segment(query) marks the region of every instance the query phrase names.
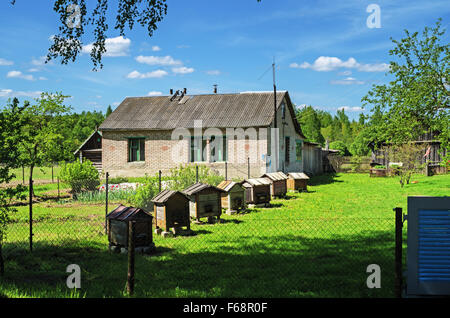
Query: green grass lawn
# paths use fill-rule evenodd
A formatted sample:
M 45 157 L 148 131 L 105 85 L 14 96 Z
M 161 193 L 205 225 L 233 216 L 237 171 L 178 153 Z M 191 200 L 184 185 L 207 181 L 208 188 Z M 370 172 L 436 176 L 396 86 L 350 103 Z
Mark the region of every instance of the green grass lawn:
M 225 215 L 221 224 L 192 225 L 195 236 L 170 238 L 155 237 L 157 254 L 149 256 L 136 256 L 136 297 L 394 297 L 394 207 L 403 207 L 406 214 L 407 197 L 411 195 L 445 196 L 450 194 L 450 174 L 430 177 L 416 176 L 411 180 L 418 182 L 401 188 L 397 178 L 369 178 L 368 174 L 340 174 L 336 176 L 326 175 L 312 178 L 307 193 L 290 193 L 286 199 L 273 200 L 271 208 L 258 208 L 244 214 L 229 216 Z M 27 250 L 28 238 L 28 207 L 19 207 L 10 226 L 5 246 L 6 262 L 6 274 L 0 286 L 0 294 L 11 297 L 124 297 L 127 266 L 127 255 L 108 253 L 108 242 L 103 230 L 105 209 L 103 204 L 91 204 L 46 202 L 34 206 L 34 250 L 32 254 Z M 66 268 L 70 264 L 79 264 L 82 270 L 82 288 L 74 293 L 65 286 Z M 375 290 L 366 288 L 366 269 L 369 264 L 379 264 L 382 271 L 382 289 Z

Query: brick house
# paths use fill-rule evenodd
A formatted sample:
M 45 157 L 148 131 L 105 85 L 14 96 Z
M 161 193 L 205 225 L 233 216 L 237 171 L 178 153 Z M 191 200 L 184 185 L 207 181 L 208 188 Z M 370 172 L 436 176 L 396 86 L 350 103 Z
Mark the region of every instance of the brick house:
M 249 167 L 251 177 L 258 177 L 267 172 L 281 171 L 286 172 L 304 172 L 304 156 L 311 157 L 304 152 L 317 150 L 304 145 L 305 138 L 295 117 L 294 109 L 287 90 L 276 94 L 276 129 L 274 129 L 275 97 L 273 92 L 249 92 L 233 94 L 180 95 L 148 97 L 127 97 L 108 117 L 99 128 L 102 134 L 102 168 L 112 176 L 135 176 L 152 175 L 161 170 L 165 172 L 180 165 L 193 164 L 205 165 L 223 175 L 226 161 L 228 177 L 247 177 Z M 317 162 L 317 166 L 321 167 L 321 162 Z

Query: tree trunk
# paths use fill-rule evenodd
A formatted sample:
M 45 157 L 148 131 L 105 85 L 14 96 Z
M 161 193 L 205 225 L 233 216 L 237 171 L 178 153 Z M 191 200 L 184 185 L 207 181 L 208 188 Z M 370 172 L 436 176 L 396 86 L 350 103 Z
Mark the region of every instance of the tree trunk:
M 0 242 L 0 276 L 4 277 L 4 263 L 2 251 L 2 242 Z

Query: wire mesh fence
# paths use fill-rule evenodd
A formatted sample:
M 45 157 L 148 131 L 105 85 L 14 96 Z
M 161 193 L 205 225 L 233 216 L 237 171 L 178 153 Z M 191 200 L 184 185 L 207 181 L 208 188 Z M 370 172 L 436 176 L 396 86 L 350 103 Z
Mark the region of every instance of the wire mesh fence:
M 156 249 L 151 255 L 138 255 L 136 262 L 136 296 L 149 297 L 394 297 L 395 259 L 395 218 L 351 218 L 341 217 L 293 218 L 287 213 L 283 214 L 275 211 L 269 218 L 260 208 L 232 216 L 224 215 L 218 223 L 191 224 L 191 233 L 185 233 L 166 238 L 153 234 Z M 82 295 L 95 297 L 110 296 L 121 296 L 126 276 L 126 255 L 108 251 L 108 238 L 105 232 L 104 205 L 68 203 L 36 209 L 37 216 L 33 221 L 33 254 L 27 251 L 29 243 L 29 220 L 19 214 L 9 225 L 3 248 L 6 264 L 6 281 L 24 291 L 31 290 L 42 296 L 63 296 L 66 276 L 65 270 L 68 264 L 78 264 L 82 269 Z M 367 285 L 368 274 L 367 266 L 377 264 L 381 270 L 381 288 L 370 289 Z

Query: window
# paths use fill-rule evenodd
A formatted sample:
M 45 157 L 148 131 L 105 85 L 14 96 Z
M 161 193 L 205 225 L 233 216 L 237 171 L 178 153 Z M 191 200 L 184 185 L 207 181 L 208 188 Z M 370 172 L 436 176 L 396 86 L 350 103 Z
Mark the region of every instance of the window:
M 202 162 L 206 160 L 206 144 L 207 146 L 206 140 L 201 137 L 197 137 L 193 136 L 191 137 L 190 148 L 190 162 Z
M 296 140 L 296 161 L 298 161 L 298 162 L 302 160 L 302 140 Z
M 128 141 L 128 152 L 129 156 L 128 161 L 130 162 L 134 162 L 145 161 L 145 138 L 130 138 Z
M 211 136 L 210 142 L 210 146 L 211 162 L 222 162 L 227 161 L 227 140 L 226 136 Z
M 290 137 L 285 137 L 285 162 L 288 164 L 290 161 Z

